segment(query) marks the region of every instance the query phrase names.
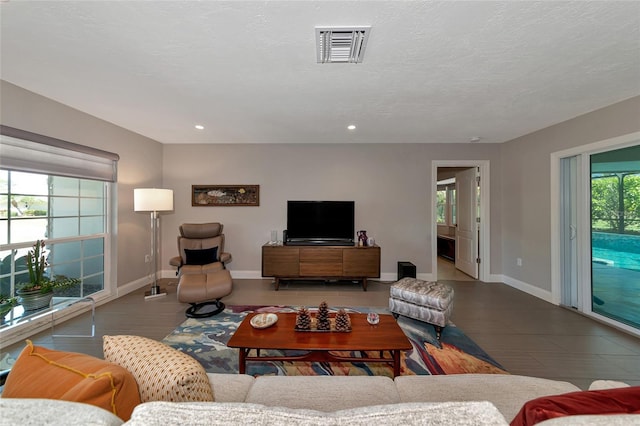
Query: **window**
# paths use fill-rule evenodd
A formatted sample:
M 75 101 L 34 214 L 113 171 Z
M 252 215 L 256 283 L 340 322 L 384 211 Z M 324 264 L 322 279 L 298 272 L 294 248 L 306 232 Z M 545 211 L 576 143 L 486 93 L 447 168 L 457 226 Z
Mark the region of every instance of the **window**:
M 456 207 L 456 190 L 454 185 L 453 187 L 449 188 L 449 201 L 450 213 L 451 211 L 450 217 L 451 219 L 449 224 L 453 226 L 457 224 Z
M 67 291 L 64 295 L 83 297 L 104 289 L 104 253 L 107 218 L 106 212 L 107 183 L 100 181 L 12 171 L 0 168 L 0 242 L 3 248 L 0 252 L 0 294 L 13 296 L 19 284 L 27 281 L 26 255 L 35 240 L 47 240 L 49 274 L 62 275 L 81 279 L 81 284 Z
M 437 223 L 444 225 L 447 223 L 447 192 L 446 188 L 444 189 L 437 189 Z
M 438 181 L 437 196 L 437 210 L 436 215 L 438 225 L 444 225 L 453 226 L 457 223 L 456 218 L 456 201 L 455 178 L 439 182 Z
M 47 274 L 56 276 L 61 275 L 80 279 L 80 284 L 57 294 L 61 300 L 98 294 L 98 298 L 109 295 L 109 277 L 114 273 L 115 263 L 110 260 L 114 219 L 111 214 L 113 186 L 117 176 L 117 162 L 119 158 L 116 154 L 0 125 L 0 293 L 13 297 L 20 283 L 28 281 L 26 255 L 37 240 L 46 240 Z M 21 319 L 34 317 L 30 311 L 23 312 L 18 311 L 10 313 L 11 318 L 0 327 L 4 338 L 8 326 L 18 326 L 8 334 L 13 338 L 24 329 L 38 325 Z

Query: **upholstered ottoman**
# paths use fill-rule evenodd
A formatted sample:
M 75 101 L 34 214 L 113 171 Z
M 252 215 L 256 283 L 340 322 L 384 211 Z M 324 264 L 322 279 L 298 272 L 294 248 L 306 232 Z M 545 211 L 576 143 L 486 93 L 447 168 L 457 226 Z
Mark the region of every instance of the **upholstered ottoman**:
M 426 322 L 435 326 L 438 340 L 443 327 L 445 327 L 453 309 L 454 290 L 446 284 L 421 280 L 409 277 L 406 277 L 392 284 L 390 291 L 389 306 L 390 311 L 396 316 L 401 315 Z
M 224 310 L 225 306 L 220 300 L 223 297 L 229 295 L 232 291 L 232 280 L 230 272 L 226 269 L 206 273 L 190 274 L 185 274 L 181 276 L 178 284 L 178 300 L 183 303 L 190 303 L 192 306 L 187 310 L 186 315 L 193 318 L 200 318 L 212 316 Z M 214 310 L 207 309 L 206 305 L 214 305 Z

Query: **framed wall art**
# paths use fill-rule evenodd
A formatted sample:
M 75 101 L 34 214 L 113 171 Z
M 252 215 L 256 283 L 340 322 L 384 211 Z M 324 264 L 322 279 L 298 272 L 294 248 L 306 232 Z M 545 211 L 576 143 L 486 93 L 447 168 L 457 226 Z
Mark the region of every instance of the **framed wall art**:
M 259 206 L 259 185 L 192 185 L 192 206 Z

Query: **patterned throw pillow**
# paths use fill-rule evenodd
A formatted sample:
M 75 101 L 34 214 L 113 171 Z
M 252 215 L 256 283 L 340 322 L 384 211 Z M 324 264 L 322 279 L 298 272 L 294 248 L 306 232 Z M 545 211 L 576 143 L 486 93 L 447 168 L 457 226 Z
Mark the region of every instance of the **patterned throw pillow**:
M 193 358 L 158 341 L 138 336 L 103 336 L 103 350 L 105 359 L 126 368 L 137 380 L 141 402 L 160 401 L 186 402 L 193 401 L 214 401 L 214 395 L 207 375 L 202 365 Z

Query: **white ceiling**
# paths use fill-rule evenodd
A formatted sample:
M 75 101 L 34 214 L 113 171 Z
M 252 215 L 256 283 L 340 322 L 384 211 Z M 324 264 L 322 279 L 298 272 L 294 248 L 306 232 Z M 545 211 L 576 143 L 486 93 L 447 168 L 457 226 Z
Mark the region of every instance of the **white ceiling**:
M 22 87 L 164 143 L 467 143 L 476 135 L 485 143 L 503 142 L 640 94 L 640 1 L 563 2 L 481 1 L 46 1 L 0 1 L 0 78 Z M 372 25 L 362 64 L 317 64 L 314 26 L 344 26 Z M 351 122 L 358 126 L 356 132 L 345 129 Z M 201 132 L 193 128 L 196 123 L 206 126 Z

